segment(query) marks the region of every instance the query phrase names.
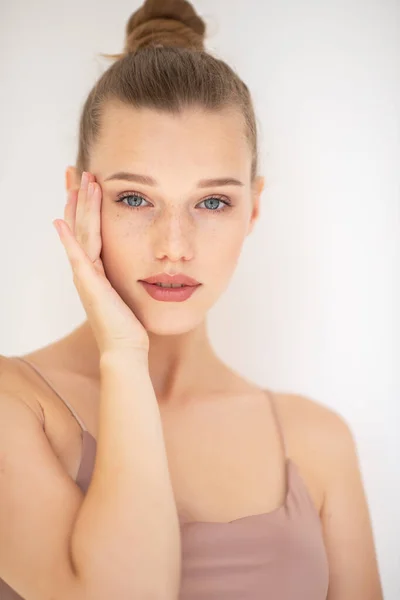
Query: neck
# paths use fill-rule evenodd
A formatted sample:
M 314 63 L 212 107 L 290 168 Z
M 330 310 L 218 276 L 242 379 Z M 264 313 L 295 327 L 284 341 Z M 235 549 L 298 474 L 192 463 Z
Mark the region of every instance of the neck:
M 218 390 L 218 383 L 226 373 L 226 367 L 213 351 L 208 336 L 205 320 L 196 328 L 184 334 L 173 336 L 162 336 L 149 333 L 149 372 L 159 404 L 178 403 L 196 394 L 206 393 L 212 389 Z M 93 379 L 99 379 L 99 353 L 96 342 L 88 321 L 86 321 L 66 338 L 68 356 L 72 358 L 73 363 L 72 368 Z

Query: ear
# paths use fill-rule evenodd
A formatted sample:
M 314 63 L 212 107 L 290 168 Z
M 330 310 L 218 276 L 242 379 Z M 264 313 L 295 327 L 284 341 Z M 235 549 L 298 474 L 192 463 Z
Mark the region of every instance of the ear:
M 260 197 L 265 185 L 265 178 L 261 176 L 257 176 L 252 186 L 252 209 L 247 235 L 251 233 L 258 218 L 260 213 Z
M 77 170 L 75 166 L 68 166 L 65 172 L 65 183 L 66 191 L 74 190 L 79 189 L 80 185 L 80 178 L 78 174 Z

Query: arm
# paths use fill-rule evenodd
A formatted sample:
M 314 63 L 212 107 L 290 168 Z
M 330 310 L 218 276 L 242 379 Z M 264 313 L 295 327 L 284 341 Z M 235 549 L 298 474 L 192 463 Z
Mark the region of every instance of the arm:
M 61 466 L 45 434 L 43 422 L 35 408 L 11 392 L 2 389 L 0 395 L 0 577 L 20 595 L 27 600 L 80 598 L 78 581 L 74 577 L 68 551 L 69 538 L 75 517 L 83 499 L 82 492 Z
M 321 516 L 330 569 L 330 580 L 328 600 L 382 600 L 383 598 L 368 507 L 361 476 L 355 444 L 351 433 L 347 425 L 339 416 L 331 414 L 327 432 L 328 450 L 324 453 L 325 473 L 325 496 Z
M 101 377 L 101 393 L 97 455 L 93 479 L 75 524 L 71 541 L 71 551 L 77 574 L 91 590 L 97 590 L 93 598 L 144 599 L 172 600 L 178 596 L 180 578 L 180 534 L 179 523 L 168 466 L 161 421 L 157 401 L 148 371 L 147 356 L 138 358 L 134 352 L 116 351 L 102 356 L 100 363 Z
M 180 575 L 180 546 L 179 524 L 169 477 L 157 402 L 145 364 L 134 355 L 125 352 L 123 356 L 107 356 L 101 363 L 101 394 L 98 451 L 92 480 L 85 498 L 76 483 L 65 472 L 50 446 L 40 419 L 28 402 L 2 387 L 0 391 L 0 575 L 24 600 L 67 600 L 152 599 L 168 600 L 177 598 Z

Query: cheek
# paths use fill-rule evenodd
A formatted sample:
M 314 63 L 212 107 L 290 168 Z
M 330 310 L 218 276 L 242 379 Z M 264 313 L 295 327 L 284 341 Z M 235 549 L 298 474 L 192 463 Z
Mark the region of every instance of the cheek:
M 111 282 L 122 281 L 126 279 L 128 274 L 129 280 L 134 280 L 137 273 L 143 273 L 143 269 L 142 265 L 146 262 L 144 258 L 147 246 L 142 243 L 143 237 L 143 232 L 139 231 L 137 225 L 134 225 L 121 215 L 115 216 L 103 216 L 101 225 L 102 245 L 101 257 L 107 277 Z
M 241 227 L 235 227 L 228 230 L 213 238 L 212 243 L 210 243 L 200 250 L 203 260 L 201 261 L 205 266 L 204 270 L 214 278 L 224 280 L 229 279 L 237 264 L 241 253 L 245 237 Z
M 242 250 L 244 239 L 242 235 L 236 235 L 236 237 L 232 236 L 228 243 L 226 243 L 222 251 L 226 262 L 228 264 L 233 268 L 236 266 Z

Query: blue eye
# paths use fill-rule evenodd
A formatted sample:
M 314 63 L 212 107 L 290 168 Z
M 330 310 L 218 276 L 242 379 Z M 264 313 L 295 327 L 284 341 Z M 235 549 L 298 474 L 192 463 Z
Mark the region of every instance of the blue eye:
M 126 194 L 122 194 L 116 202 L 122 202 L 126 199 L 130 198 L 134 198 L 136 200 L 143 200 L 147 201 L 141 195 L 134 193 L 124 193 Z M 142 208 L 142 206 L 135 204 L 137 205 L 133 205 L 129 203 L 124 205 L 134 209 L 137 208 Z
M 209 208 L 210 211 L 215 212 L 220 212 L 224 211 L 227 207 L 231 206 L 230 202 L 226 199 L 227 200 L 223 200 L 217 197 L 209 197 L 201 202 L 201 204 L 204 203 L 211 202 L 216 203 L 223 206 L 219 209 L 218 210 L 214 203 L 214 206 Z
M 115 202 L 122 203 L 129 208 L 134 209 L 139 209 L 146 208 L 146 206 L 141 205 L 141 201 L 148 202 L 141 194 L 134 192 L 123 192 L 118 198 Z M 231 201 L 226 197 L 211 196 L 207 198 L 200 202 L 200 204 L 207 203 L 211 203 L 211 207 L 206 205 L 207 212 L 222 212 L 228 208 L 232 207 Z M 130 202 L 136 202 L 134 204 Z M 219 205 L 222 208 L 218 208 Z M 130 200 L 132 197 L 133 201 Z M 127 202 L 123 201 L 127 200 Z

